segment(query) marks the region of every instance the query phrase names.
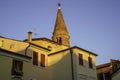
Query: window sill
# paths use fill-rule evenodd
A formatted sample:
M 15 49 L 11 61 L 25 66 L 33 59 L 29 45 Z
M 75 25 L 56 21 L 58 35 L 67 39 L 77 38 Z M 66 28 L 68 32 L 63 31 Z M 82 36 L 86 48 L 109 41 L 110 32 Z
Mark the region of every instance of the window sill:
M 40 68 L 45 68 L 46 66 L 34 65 L 33 63 L 33 67 Z
M 22 79 L 22 76 L 16 75 L 12 75 L 11 77 L 13 78 L 17 78 Z

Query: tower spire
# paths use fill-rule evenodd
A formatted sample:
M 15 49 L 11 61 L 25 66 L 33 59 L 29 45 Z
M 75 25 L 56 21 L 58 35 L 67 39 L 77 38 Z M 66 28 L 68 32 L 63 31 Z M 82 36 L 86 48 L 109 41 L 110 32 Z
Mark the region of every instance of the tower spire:
M 58 4 L 58 9 L 57 14 L 56 21 L 53 33 L 52 40 L 58 43 L 66 46 L 70 46 L 70 44 L 69 39 L 70 39 L 68 31 L 65 23 L 64 20 L 61 9 L 60 5 L 61 6 L 59 2 Z
M 62 4 L 58 3 L 58 7 L 62 6 L 60 5 Z

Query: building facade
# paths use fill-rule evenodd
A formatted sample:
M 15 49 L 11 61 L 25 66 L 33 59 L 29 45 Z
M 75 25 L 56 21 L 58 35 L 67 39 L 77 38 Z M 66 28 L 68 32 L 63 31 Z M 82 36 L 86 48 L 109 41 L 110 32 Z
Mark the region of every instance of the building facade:
M 96 69 L 96 58 L 97 54 L 94 53 L 84 49 L 77 46 L 70 47 L 70 38 L 69 33 L 66 26 L 62 13 L 60 6 L 59 4 L 56 20 L 55 27 L 54 27 L 52 39 L 44 38 L 32 38 L 32 32 L 28 32 L 28 39 L 26 39 L 23 41 L 16 40 L 3 37 L 0 37 L 0 58 L 1 64 L 3 64 L 1 68 L 0 66 L 0 71 L 4 71 L 4 74 L 0 74 L 1 79 L 4 80 L 97 80 Z M 3 55 L 3 54 L 7 54 L 8 55 Z M 10 55 L 12 56 L 7 56 Z

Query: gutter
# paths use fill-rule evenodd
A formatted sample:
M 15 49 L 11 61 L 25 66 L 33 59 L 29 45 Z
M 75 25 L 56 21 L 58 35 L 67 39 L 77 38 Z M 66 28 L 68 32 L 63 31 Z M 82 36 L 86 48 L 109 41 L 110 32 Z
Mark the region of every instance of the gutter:
M 0 53 L 1 51 L 0 55 L 9 57 L 18 59 L 26 61 L 28 61 L 32 58 L 31 57 L 24 55 L 14 52 L 4 49 L 1 49 L 0 47 Z
M 72 76 L 72 80 L 76 80 L 74 78 L 74 69 L 73 62 L 74 64 L 73 59 L 73 50 L 70 50 L 71 62 L 71 66 Z

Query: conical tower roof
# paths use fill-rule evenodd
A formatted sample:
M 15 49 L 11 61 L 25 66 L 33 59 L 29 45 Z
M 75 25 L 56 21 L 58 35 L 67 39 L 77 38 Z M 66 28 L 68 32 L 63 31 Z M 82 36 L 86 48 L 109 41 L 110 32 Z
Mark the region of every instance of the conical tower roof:
M 56 21 L 53 33 L 52 40 L 61 44 L 68 46 L 70 45 L 69 42 L 69 34 L 64 20 L 61 9 L 60 4 L 58 4 L 58 9 L 56 19 Z
M 60 34 L 60 32 L 63 33 L 63 32 L 67 34 L 68 34 L 68 33 L 64 19 L 62 13 L 60 5 L 58 5 L 58 9 L 57 14 L 56 21 L 53 34 L 57 34 L 55 33 Z

